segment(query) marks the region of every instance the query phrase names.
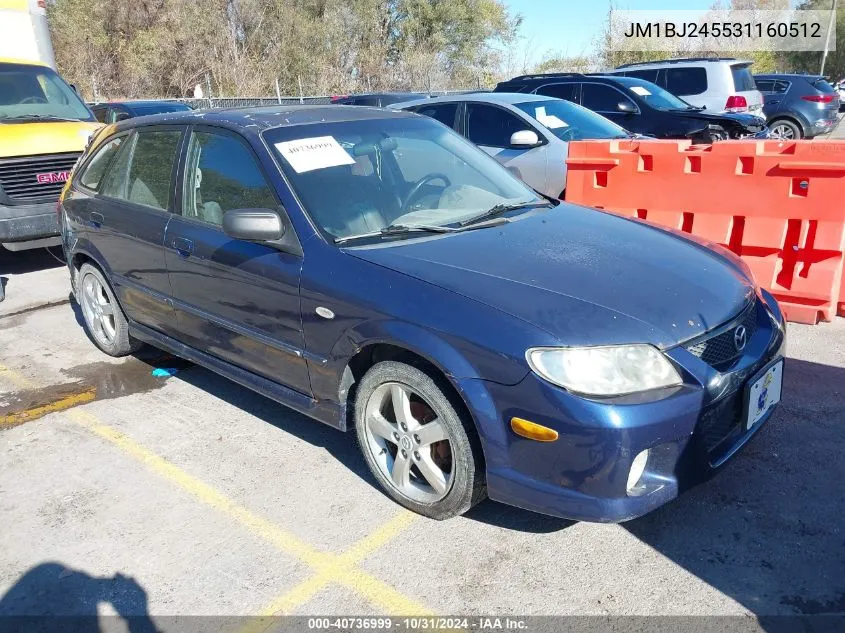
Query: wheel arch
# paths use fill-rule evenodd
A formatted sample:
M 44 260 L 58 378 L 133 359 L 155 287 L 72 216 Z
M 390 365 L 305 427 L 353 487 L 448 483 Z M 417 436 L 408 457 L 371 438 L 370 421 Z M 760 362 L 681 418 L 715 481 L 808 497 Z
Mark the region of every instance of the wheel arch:
M 454 376 L 427 355 L 393 342 L 370 342 L 359 349 L 347 362 L 342 374 L 338 395 L 347 412 L 347 421 L 354 424 L 354 410 L 357 387 L 361 379 L 370 368 L 383 361 L 389 360 L 406 363 L 422 371 L 432 377 L 458 412 L 470 422 L 475 433 L 475 437 L 469 440 L 479 449 L 482 464 L 486 465 L 484 435 L 481 428 Z
M 798 116 L 791 113 L 778 113 L 767 122 L 767 126 L 771 128 L 775 124 L 779 121 L 785 120 L 797 126 L 800 130 L 803 138 L 808 136 L 809 125 Z

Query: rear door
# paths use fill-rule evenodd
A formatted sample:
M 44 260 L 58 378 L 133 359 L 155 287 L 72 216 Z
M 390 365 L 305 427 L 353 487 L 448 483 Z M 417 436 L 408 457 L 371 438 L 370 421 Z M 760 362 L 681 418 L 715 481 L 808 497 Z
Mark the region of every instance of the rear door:
M 510 147 L 510 136 L 516 131 L 531 130 L 537 134 L 539 139 L 544 140 L 544 134 L 519 116 L 505 109 L 491 104 L 470 102 L 465 105 L 465 136 L 471 141 L 531 187 L 539 191 L 545 192 L 547 188 L 547 144 L 532 148 Z
M 130 319 L 164 332 L 172 332 L 173 312 L 169 297 L 170 289 L 163 248 L 165 230 L 173 209 L 176 160 L 184 130 L 182 126 L 143 127 L 120 138 L 119 145 L 106 173 L 100 178 L 87 181 L 97 189 L 89 189 L 92 196 L 78 214 L 87 225 L 86 231 L 91 247 L 105 265 L 120 304 Z M 84 187 L 86 173 L 80 178 L 80 184 Z
M 191 130 L 183 161 L 179 213 L 173 217 L 166 231 L 166 258 L 179 331 L 179 339 L 190 346 L 303 393 L 310 394 L 310 384 L 303 354 L 304 346 L 299 300 L 299 286 L 302 263 L 301 252 L 286 252 L 273 245 L 235 240 L 224 233 L 222 227 L 223 215 L 230 210 L 240 208 L 265 208 L 277 211 L 285 222 L 290 236 L 294 232 L 253 150 L 243 138 L 227 130 L 198 126 Z

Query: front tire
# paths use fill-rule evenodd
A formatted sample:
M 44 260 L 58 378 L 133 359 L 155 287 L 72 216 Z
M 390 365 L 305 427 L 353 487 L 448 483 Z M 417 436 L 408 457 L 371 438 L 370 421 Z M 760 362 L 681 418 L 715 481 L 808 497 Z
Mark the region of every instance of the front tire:
M 128 322 L 110 286 L 100 271 L 90 264 L 85 263 L 80 268 L 75 289 L 76 298 L 81 308 L 87 331 L 91 339 L 100 350 L 113 357 L 124 356 L 138 350 L 143 344 L 129 336 Z
M 440 377 L 430 375 L 420 369 L 401 362 L 385 361 L 373 366 L 359 382 L 355 404 L 355 424 L 358 443 L 369 469 L 389 496 L 408 509 L 428 517 L 440 520 L 463 514 L 485 497 L 484 472 L 480 449 L 472 422 L 459 412 L 462 408 L 446 395 L 448 389 Z

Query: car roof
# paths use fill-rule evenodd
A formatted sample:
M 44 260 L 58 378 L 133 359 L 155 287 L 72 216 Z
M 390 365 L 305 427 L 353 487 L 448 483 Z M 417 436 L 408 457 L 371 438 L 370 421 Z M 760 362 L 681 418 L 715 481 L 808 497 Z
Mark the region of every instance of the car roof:
M 115 130 L 123 130 L 137 127 L 161 124 L 210 124 L 240 130 L 250 130 L 257 134 L 266 129 L 312 124 L 416 116 L 410 113 L 398 112 L 385 109 L 364 106 L 322 105 L 275 105 L 269 106 L 214 109 L 171 112 L 133 118 L 115 124 Z
M 677 58 L 661 60 L 655 60 L 640 62 L 634 62 L 620 65 L 615 68 L 616 71 L 630 69 L 653 67 L 676 66 L 680 65 L 708 63 L 724 63 L 730 65 L 750 65 L 754 61 L 727 57 L 714 58 L 712 57 L 691 57 L 689 58 Z
M 389 105 L 389 107 L 399 109 L 416 105 L 444 102 L 471 101 L 484 103 L 505 104 L 509 105 L 534 101 L 546 101 L 556 99 L 552 97 L 527 93 L 493 92 L 472 92 L 470 93 L 462 93 L 422 99 L 417 99 Z
M 773 80 L 780 79 L 801 79 L 812 80 L 812 81 L 825 78 L 821 75 L 796 73 L 763 73 L 759 74 L 754 74 L 754 78 L 773 79 Z

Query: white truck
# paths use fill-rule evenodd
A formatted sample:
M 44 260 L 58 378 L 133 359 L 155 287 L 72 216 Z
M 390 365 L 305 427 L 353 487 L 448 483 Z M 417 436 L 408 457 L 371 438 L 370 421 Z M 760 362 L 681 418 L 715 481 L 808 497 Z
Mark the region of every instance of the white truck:
M 46 0 L 0 0 L 0 58 L 13 59 L 26 62 L 39 62 L 49 66 L 55 70 L 56 66 L 53 48 L 48 28 L 46 10 Z

